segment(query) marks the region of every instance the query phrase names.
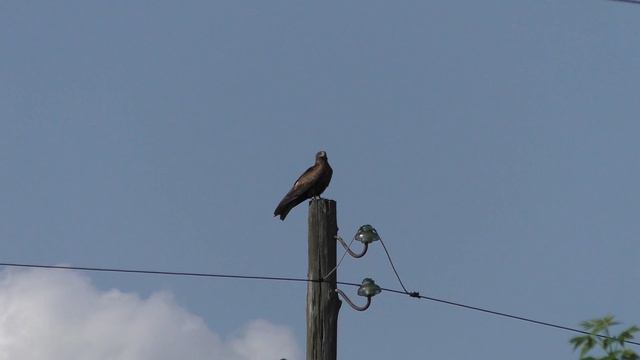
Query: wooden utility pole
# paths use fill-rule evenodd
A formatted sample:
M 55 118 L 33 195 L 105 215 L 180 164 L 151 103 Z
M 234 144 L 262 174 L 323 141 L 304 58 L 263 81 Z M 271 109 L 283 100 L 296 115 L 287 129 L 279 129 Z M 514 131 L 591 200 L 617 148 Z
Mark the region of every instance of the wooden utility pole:
M 336 270 L 329 278 L 322 282 L 308 282 L 306 316 L 307 323 L 306 360 L 336 360 L 337 352 L 337 326 L 338 314 L 341 303 L 336 292 Z M 337 229 L 336 201 L 327 199 L 315 199 L 310 202 L 308 224 L 308 279 L 315 280 L 320 280 L 336 266 L 336 241 Z

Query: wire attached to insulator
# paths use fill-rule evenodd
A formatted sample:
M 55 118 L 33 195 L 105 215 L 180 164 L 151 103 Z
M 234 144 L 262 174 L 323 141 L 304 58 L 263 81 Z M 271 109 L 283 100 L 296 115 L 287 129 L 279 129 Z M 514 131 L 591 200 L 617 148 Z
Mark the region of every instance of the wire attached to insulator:
M 417 298 L 421 298 L 419 292 L 409 292 L 404 285 L 397 271 L 385 244 L 382 238 L 380 236 L 380 241 L 387 256 L 388 260 L 397 279 L 404 292 L 411 297 Z

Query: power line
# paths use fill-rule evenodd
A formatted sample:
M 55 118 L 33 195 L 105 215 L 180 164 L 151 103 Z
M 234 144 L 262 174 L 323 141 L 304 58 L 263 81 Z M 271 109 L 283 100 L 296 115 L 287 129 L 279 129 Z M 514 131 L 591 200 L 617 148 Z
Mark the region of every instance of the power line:
M 150 270 L 129 269 L 115 268 L 91 267 L 82 267 L 59 265 L 23 264 L 25 263 L 0 263 L 0 266 L 14 267 L 31 268 L 51 269 L 70 270 L 101 272 L 132 273 L 138 274 L 157 275 L 179 276 L 198 277 L 220 278 L 239 279 L 267 280 L 276 281 L 314 282 L 319 282 L 322 280 L 314 280 L 303 278 L 286 277 L 264 276 L 225 274 L 204 273 L 186 272 L 160 271 Z
M 323 279 L 327 279 L 330 275 L 338 269 L 345 257 L 349 251 L 351 246 L 355 239 L 355 236 L 346 247 L 345 250 L 340 259 L 334 268 L 328 273 L 324 276 L 323 275 Z M 336 241 L 338 238 L 339 237 L 336 237 Z
M 586 335 L 594 335 L 603 338 L 612 339 L 614 338 L 602 335 L 591 334 L 592 333 L 578 329 L 556 324 L 519 316 L 478 307 L 447 300 L 420 295 L 414 296 L 409 292 L 385 288 L 380 288 L 385 291 L 407 295 L 425 300 L 436 302 L 472 310 L 490 314 L 503 317 L 522 321 L 544 326 L 578 333 Z M 640 346 L 640 342 L 628 341 L 624 342 Z
M 396 269 L 389 252 L 382 238 L 380 236 L 380 241 L 382 245 L 387 257 L 393 271 L 400 285 L 404 291 L 404 293 L 412 297 L 419 298 L 420 298 L 420 296 L 419 292 L 409 292 L 404 285 Z
M 412 297 L 441 303 L 494 315 L 522 321 L 563 330 L 581 333 L 587 335 L 594 335 L 586 331 L 546 322 L 524 317 L 491 310 L 468 305 L 451 301 L 420 295 L 420 292 L 409 292 L 404 285 L 395 267 L 389 252 L 380 236 L 380 241 L 386 254 L 393 271 L 403 291 L 385 288 L 381 288 L 382 290 L 405 295 Z M 640 345 L 640 343 L 629 341 L 625 342 L 636 345 Z M 613 338 L 603 335 L 595 335 L 602 338 Z
M 431 297 L 423 296 L 418 292 L 409 292 L 404 285 L 395 267 L 389 252 L 386 247 L 382 238 L 379 239 L 387 256 L 389 262 L 395 275 L 403 290 L 403 291 L 393 289 L 381 288 L 383 290 L 395 293 L 408 295 L 411 297 L 437 302 L 472 310 L 508 318 L 545 326 L 570 331 L 578 332 L 583 334 L 590 335 L 591 333 L 577 329 L 551 323 L 541 321 L 524 317 L 486 309 L 446 300 Z M 636 343 L 628 340 L 629 343 L 640 345 L 640 343 Z
M 607 0 L 610 1 L 621 2 L 633 4 L 637 4 L 640 5 L 640 0 Z
M 132 269 L 95 267 L 86 267 L 59 265 L 50 265 L 15 263 L 7 263 L 1 262 L 0 266 L 27 268 L 35 268 L 56 270 L 71 270 L 101 272 L 126 273 L 149 275 L 219 278 L 273 281 L 296 282 L 323 282 L 323 279 L 312 279 L 292 277 L 226 274 L 212 273 L 182 272 Z M 381 287 L 382 290 L 392 293 L 399 294 L 430 301 L 458 307 L 530 323 L 577 333 L 588 335 L 594 335 L 588 332 L 578 329 L 525 317 L 492 310 L 428 296 L 419 295 L 419 293 Z M 357 287 L 361 285 L 357 283 L 338 281 L 336 284 Z M 624 341 L 626 343 L 640 346 L 640 342 L 628 341 Z M 601 338 L 614 339 L 603 335 L 596 335 Z

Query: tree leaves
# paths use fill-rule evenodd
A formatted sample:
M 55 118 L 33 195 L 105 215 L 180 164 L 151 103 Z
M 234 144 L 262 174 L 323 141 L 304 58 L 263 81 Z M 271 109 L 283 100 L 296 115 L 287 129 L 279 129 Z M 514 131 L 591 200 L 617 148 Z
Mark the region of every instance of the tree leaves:
M 580 324 L 589 334 L 574 337 L 570 339 L 570 343 L 573 344 L 574 350 L 580 349 L 580 360 L 640 360 L 640 356 L 631 349 L 625 347 L 625 342 L 634 338 L 634 333 L 640 331 L 640 328 L 634 325 L 624 330 L 616 336 L 612 336 L 609 328 L 619 324 L 612 315 L 607 315 L 601 318 L 584 321 Z M 589 356 L 585 356 L 589 353 L 598 345 L 606 355 L 601 357 Z

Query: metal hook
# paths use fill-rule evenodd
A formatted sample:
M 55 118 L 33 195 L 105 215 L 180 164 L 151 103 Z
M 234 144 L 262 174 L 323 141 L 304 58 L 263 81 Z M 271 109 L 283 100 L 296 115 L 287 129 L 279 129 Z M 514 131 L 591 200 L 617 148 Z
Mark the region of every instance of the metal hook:
M 355 310 L 360 311 L 364 311 L 368 309 L 371 303 L 371 296 L 367 296 L 367 301 L 365 305 L 363 306 L 359 306 L 353 303 L 344 292 L 339 289 L 336 288 L 335 290 L 351 307 Z
M 364 247 L 361 253 L 356 253 L 351 250 L 349 246 L 340 236 L 336 236 L 336 238 L 350 255 L 355 258 L 360 258 L 364 256 L 367 252 L 368 248 L 368 243 L 364 243 Z

